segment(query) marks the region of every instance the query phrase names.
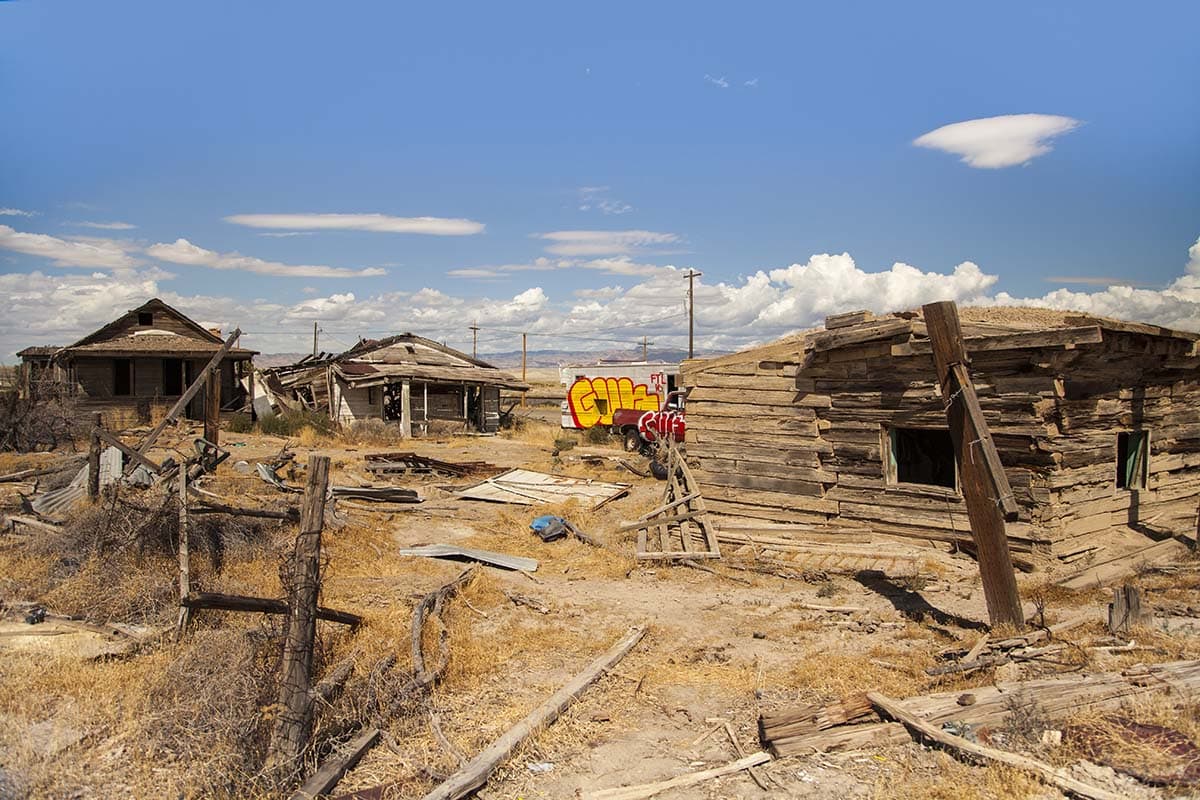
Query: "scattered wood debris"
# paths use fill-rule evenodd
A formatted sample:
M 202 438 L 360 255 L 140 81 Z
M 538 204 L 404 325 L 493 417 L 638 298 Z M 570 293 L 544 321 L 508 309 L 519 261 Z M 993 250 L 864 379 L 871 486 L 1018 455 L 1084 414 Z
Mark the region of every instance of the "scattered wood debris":
M 897 702 L 899 707 L 936 727 L 950 722 L 976 730 L 1001 725 L 1013 712 L 1012 698 L 1020 694 L 1037 698 L 1039 710 L 1050 720 L 1061 719 L 1082 709 L 1116 709 L 1133 697 L 1161 692 L 1194 694 L 1200 690 L 1200 661 L 1192 660 L 1139 666 L 1118 672 L 1007 682 L 971 690 L 973 701 L 964 706 L 960 701 L 964 693 L 959 690 L 913 697 Z M 808 706 L 764 714 L 760 719 L 760 729 L 764 734 L 764 742 L 777 757 L 823 751 L 881 746 L 904 740 L 903 730 L 894 725 L 874 723 L 871 708 L 864 708 L 861 697 L 855 696 L 824 708 Z
M 1067 775 L 1065 770 L 1057 769 L 1037 760 L 973 742 L 949 733 L 906 710 L 901 704 L 879 693 L 871 692 L 866 696 L 882 713 L 900 722 L 918 736 L 949 748 L 957 754 L 1000 763 L 1026 771 L 1032 772 L 1044 780 L 1070 793 L 1089 800 L 1123 800 L 1124 796 L 1084 783 Z
M 523 469 L 513 469 L 458 492 L 459 498 L 523 505 L 531 505 L 543 503 L 557 503 L 572 498 L 593 502 L 592 509 L 598 509 L 610 502 L 628 494 L 631 485 L 612 483 L 554 475 Z
M 365 469 L 372 474 L 389 476 L 400 475 L 429 475 L 441 477 L 460 477 L 479 474 L 495 474 L 501 472 L 502 468 L 484 461 L 457 462 L 447 462 L 409 452 L 387 452 L 366 454 L 363 459 L 367 462 Z
M 1181 560 L 1188 552 L 1187 546 L 1173 539 L 1166 539 L 1108 559 L 1089 565 L 1086 569 L 1057 581 L 1056 585 L 1063 588 L 1074 590 L 1103 586 L 1129 577 L 1145 566 L 1166 562 Z

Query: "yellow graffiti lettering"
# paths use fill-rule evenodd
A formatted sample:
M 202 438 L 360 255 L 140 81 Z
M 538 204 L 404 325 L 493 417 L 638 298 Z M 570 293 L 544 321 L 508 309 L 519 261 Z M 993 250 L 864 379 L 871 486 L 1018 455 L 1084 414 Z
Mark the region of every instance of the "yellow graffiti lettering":
M 614 412 L 620 409 L 631 409 L 641 411 L 657 411 L 660 405 L 659 394 L 650 392 L 646 384 L 634 384 L 631 378 L 592 378 L 580 377 L 572 385 L 568 393 L 568 405 L 575 423 L 581 428 L 590 428 L 598 424 L 612 425 Z

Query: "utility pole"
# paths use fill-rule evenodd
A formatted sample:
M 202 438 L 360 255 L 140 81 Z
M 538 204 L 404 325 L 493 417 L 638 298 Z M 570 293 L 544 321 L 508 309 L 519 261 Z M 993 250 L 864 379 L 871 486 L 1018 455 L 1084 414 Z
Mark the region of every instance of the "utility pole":
M 643 362 L 648 361 L 648 337 L 644 335 L 642 344 L 643 354 Z
M 694 358 L 694 278 L 702 275 L 703 273 L 690 269 L 686 276 L 689 280 L 688 297 L 689 333 L 689 359 Z
M 527 333 L 522 333 L 522 382 L 527 382 Z M 523 392 L 521 398 L 521 404 L 523 408 L 525 405 L 525 392 Z
M 314 358 L 318 355 L 318 325 L 317 321 L 314 321 L 313 326 L 313 350 L 312 354 Z
M 468 328 L 472 331 L 473 337 L 473 345 L 472 354 L 473 358 L 477 358 L 477 334 L 480 329 L 474 321 L 473 324 Z

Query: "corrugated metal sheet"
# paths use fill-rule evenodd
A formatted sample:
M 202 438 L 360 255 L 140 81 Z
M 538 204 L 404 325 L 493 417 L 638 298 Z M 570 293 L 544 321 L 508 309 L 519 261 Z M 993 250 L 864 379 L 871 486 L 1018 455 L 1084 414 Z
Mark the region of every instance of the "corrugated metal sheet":
M 507 569 L 531 572 L 536 571 L 539 563 L 534 559 L 447 544 L 432 544 L 418 547 L 400 549 L 400 555 L 441 558 L 465 559 L 484 563 Z
M 88 469 L 86 463 L 67 486 L 44 493 L 30 502 L 31 509 L 40 516 L 54 520 L 62 520 L 72 507 L 86 496 L 87 475 Z M 115 447 L 110 447 L 101 452 L 100 467 L 100 483 L 101 487 L 118 482 L 122 477 L 122 453 Z
M 629 492 L 630 485 L 559 476 L 522 469 L 514 469 L 468 488 L 457 494 L 461 498 L 524 505 L 559 502 L 572 498 L 592 501 L 592 507 L 596 508 Z

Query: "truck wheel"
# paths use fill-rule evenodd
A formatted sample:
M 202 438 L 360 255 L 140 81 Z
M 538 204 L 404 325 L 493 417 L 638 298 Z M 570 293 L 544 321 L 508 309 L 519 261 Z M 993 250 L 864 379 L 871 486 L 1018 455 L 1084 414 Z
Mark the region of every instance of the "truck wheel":
M 642 440 L 638 431 L 634 428 L 629 428 L 624 432 L 623 443 L 625 452 L 638 452 L 642 446 Z

